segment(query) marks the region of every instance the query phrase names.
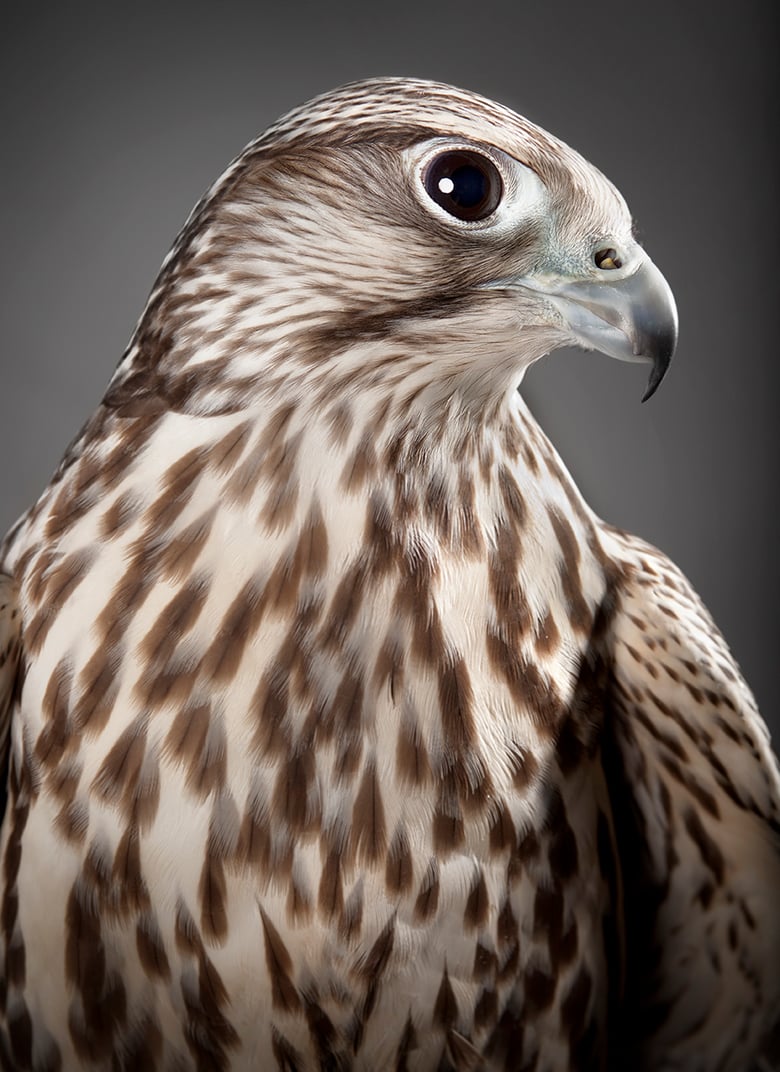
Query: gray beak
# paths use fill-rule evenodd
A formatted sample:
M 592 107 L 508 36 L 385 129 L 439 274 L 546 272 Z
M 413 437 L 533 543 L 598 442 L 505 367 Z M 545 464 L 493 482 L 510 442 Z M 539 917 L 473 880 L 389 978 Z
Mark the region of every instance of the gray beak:
M 659 386 L 669 366 L 676 346 L 678 331 L 677 311 L 672 293 L 664 277 L 649 258 L 643 254 L 638 266 L 633 272 L 612 281 L 606 271 L 599 281 L 558 280 L 545 286 L 542 291 L 560 313 L 578 343 L 587 349 L 595 349 L 620 360 L 652 363 L 652 369 L 642 402 L 648 400 Z

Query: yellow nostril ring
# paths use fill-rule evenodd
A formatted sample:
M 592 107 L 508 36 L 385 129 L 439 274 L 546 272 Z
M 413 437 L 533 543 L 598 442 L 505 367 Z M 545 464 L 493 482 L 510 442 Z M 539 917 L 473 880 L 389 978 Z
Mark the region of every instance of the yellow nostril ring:
M 612 247 L 608 247 L 597 251 L 594 256 L 594 260 L 598 268 L 604 270 L 613 270 L 622 267 L 622 262 L 616 250 Z

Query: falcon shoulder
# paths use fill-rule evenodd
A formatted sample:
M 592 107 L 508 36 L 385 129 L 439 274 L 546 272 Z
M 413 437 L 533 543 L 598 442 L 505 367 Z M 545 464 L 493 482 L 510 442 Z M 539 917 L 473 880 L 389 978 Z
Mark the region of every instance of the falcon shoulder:
M 21 664 L 22 639 L 21 630 L 21 616 L 17 587 L 13 578 L 0 572 L 0 771 L 4 771 L 8 750 L 10 734 L 10 722 Z
M 780 770 L 752 695 L 713 620 L 682 573 L 654 547 L 608 527 L 602 538 L 620 568 L 611 641 L 610 707 L 604 757 L 617 828 L 624 883 L 628 974 L 625 1031 L 635 1067 L 644 1069 L 699 1068 L 704 1053 L 707 1067 L 741 1071 L 777 1030 L 780 1001 L 780 919 L 775 908 L 780 891 Z

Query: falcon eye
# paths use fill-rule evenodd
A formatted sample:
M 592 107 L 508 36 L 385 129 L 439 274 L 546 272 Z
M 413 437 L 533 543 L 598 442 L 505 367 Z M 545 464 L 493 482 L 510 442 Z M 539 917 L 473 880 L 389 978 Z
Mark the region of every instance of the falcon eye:
M 593 258 L 597 267 L 603 270 L 614 270 L 622 267 L 622 262 L 617 252 L 614 248 L 610 247 L 597 251 Z
M 424 186 L 431 199 L 451 215 L 460 220 L 470 222 L 484 220 L 494 212 L 500 202 L 503 191 L 503 183 L 498 169 L 490 159 L 476 152 L 463 149 L 447 151 L 434 158 L 428 166 L 423 177 Z

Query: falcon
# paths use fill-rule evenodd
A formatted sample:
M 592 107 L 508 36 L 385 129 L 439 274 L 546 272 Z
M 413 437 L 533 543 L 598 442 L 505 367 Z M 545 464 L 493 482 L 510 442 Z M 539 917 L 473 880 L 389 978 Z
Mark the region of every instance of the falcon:
M 685 578 L 659 551 L 596 518 L 516 390 L 528 366 L 553 349 L 571 343 L 650 366 L 650 395 L 672 359 L 678 324 L 670 288 L 632 234 L 632 219 L 618 190 L 569 147 L 499 104 L 438 83 L 384 78 L 350 85 L 297 108 L 247 147 L 196 207 L 165 261 L 134 336 L 104 396 L 40 498 L 5 539 L 0 560 L 0 705 L 9 792 L 0 845 L 0 1052 L 4 1068 L 29 1072 L 403 1070 L 730 1072 L 776 1067 L 780 1000 L 780 780 L 765 726 L 720 634 Z

